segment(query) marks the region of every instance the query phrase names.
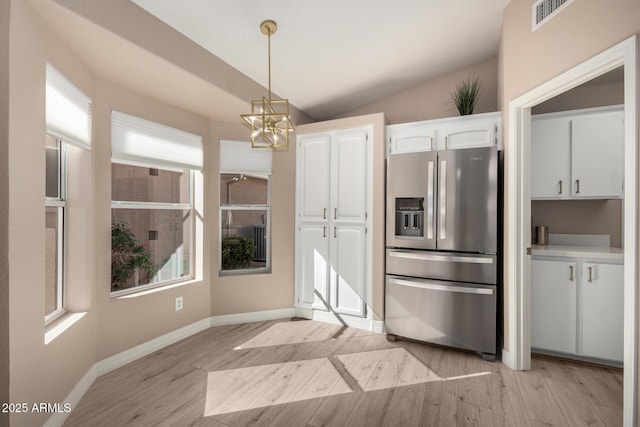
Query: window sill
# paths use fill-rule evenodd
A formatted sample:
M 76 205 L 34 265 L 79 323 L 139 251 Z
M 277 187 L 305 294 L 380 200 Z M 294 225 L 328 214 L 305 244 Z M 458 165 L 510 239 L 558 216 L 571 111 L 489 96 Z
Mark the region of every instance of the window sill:
M 86 312 L 81 312 L 75 313 L 65 312 L 64 314 L 57 318 L 45 327 L 44 342 L 45 345 L 49 344 L 52 342 L 70 328 L 88 313 Z
M 195 278 L 182 281 L 159 284 L 148 287 L 139 287 L 111 292 L 111 300 L 120 299 L 127 299 L 140 297 L 175 288 L 202 282 L 202 278 Z
M 271 274 L 271 268 L 255 269 L 232 270 L 219 271 L 219 277 L 236 276 L 248 275 L 252 275 Z

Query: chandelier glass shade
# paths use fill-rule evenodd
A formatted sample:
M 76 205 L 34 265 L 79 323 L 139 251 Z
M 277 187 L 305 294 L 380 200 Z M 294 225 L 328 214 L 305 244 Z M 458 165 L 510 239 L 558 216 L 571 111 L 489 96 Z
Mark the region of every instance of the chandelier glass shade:
M 251 114 L 242 114 L 241 117 L 251 130 L 251 142 L 253 148 L 278 148 L 287 147 L 289 143 L 289 134 L 294 131 L 289 115 L 289 103 L 287 99 L 273 99 L 271 91 L 271 74 L 270 41 L 271 35 L 275 33 L 277 29 L 276 23 L 271 20 L 266 20 L 259 25 L 262 33 L 268 36 L 268 79 L 269 77 L 268 97 L 263 96 L 260 100 L 251 100 Z

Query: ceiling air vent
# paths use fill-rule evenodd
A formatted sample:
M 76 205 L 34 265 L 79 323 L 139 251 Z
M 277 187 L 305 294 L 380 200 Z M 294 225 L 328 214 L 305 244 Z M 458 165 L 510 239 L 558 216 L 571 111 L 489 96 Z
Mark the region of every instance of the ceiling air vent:
M 532 31 L 534 31 L 549 20 L 556 15 L 574 0 L 538 0 L 533 4 L 532 11 Z

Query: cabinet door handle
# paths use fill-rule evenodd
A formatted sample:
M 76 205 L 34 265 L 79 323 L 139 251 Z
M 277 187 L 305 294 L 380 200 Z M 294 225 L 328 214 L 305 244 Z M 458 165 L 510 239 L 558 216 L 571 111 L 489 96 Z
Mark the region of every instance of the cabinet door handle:
M 559 181 L 558 182 L 559 186 L 559 190 L 558 194 L 562 194 L 562 180 L 561 180 Z
M 578 178 L 576 181 L 576 194 L 579 194 L 580 192 L 580 181 Z
M 334 227 L 334 231 L 333 235 L 334 233 L 334 238 L 337 238 L 337 227 Z
M 327 210 L 325 207 L 323 210 L 323 219 L 326 219 Z
M 323 227 L 323 238 L 326 238 L 326 228 L 328 227 L 324 226 Z
M 570 272 L 569 280 L 572 281 L 574 281 L 574 266 L 569 266 Z
M 592 283 L 593 279 L 592 281 L 592 267 L 588 267 L 588 277 L 587 281 L 590 283 Z
M 445 150 L 448 149 L 448 136 L 445 136 Z
M 334 208 L 334 219 L 337 219 L 337 208 Z
M 434 151 L 433 137 L 430 137 L 430 143 L 431 151 Z

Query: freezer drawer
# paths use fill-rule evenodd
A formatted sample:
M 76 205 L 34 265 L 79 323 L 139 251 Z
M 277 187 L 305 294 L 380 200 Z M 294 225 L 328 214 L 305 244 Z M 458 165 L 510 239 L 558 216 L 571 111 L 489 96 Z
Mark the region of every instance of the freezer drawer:
M 497 267 L 496 265 L 497 259 L 496 255 L 484 254 L 474 254 L 398 249 L 386 249 L 386 274 L 419 277 L 426 277 L 434 279 L 489 284 L 496 284 Z
M 387 275 L 386 280 L 385 328 L 388 333 L 408 338 L 490 354 L 496 354 L 497 306 L 497 289 L 495 285 L 479 285 L 423 279 L 412 279 Z

